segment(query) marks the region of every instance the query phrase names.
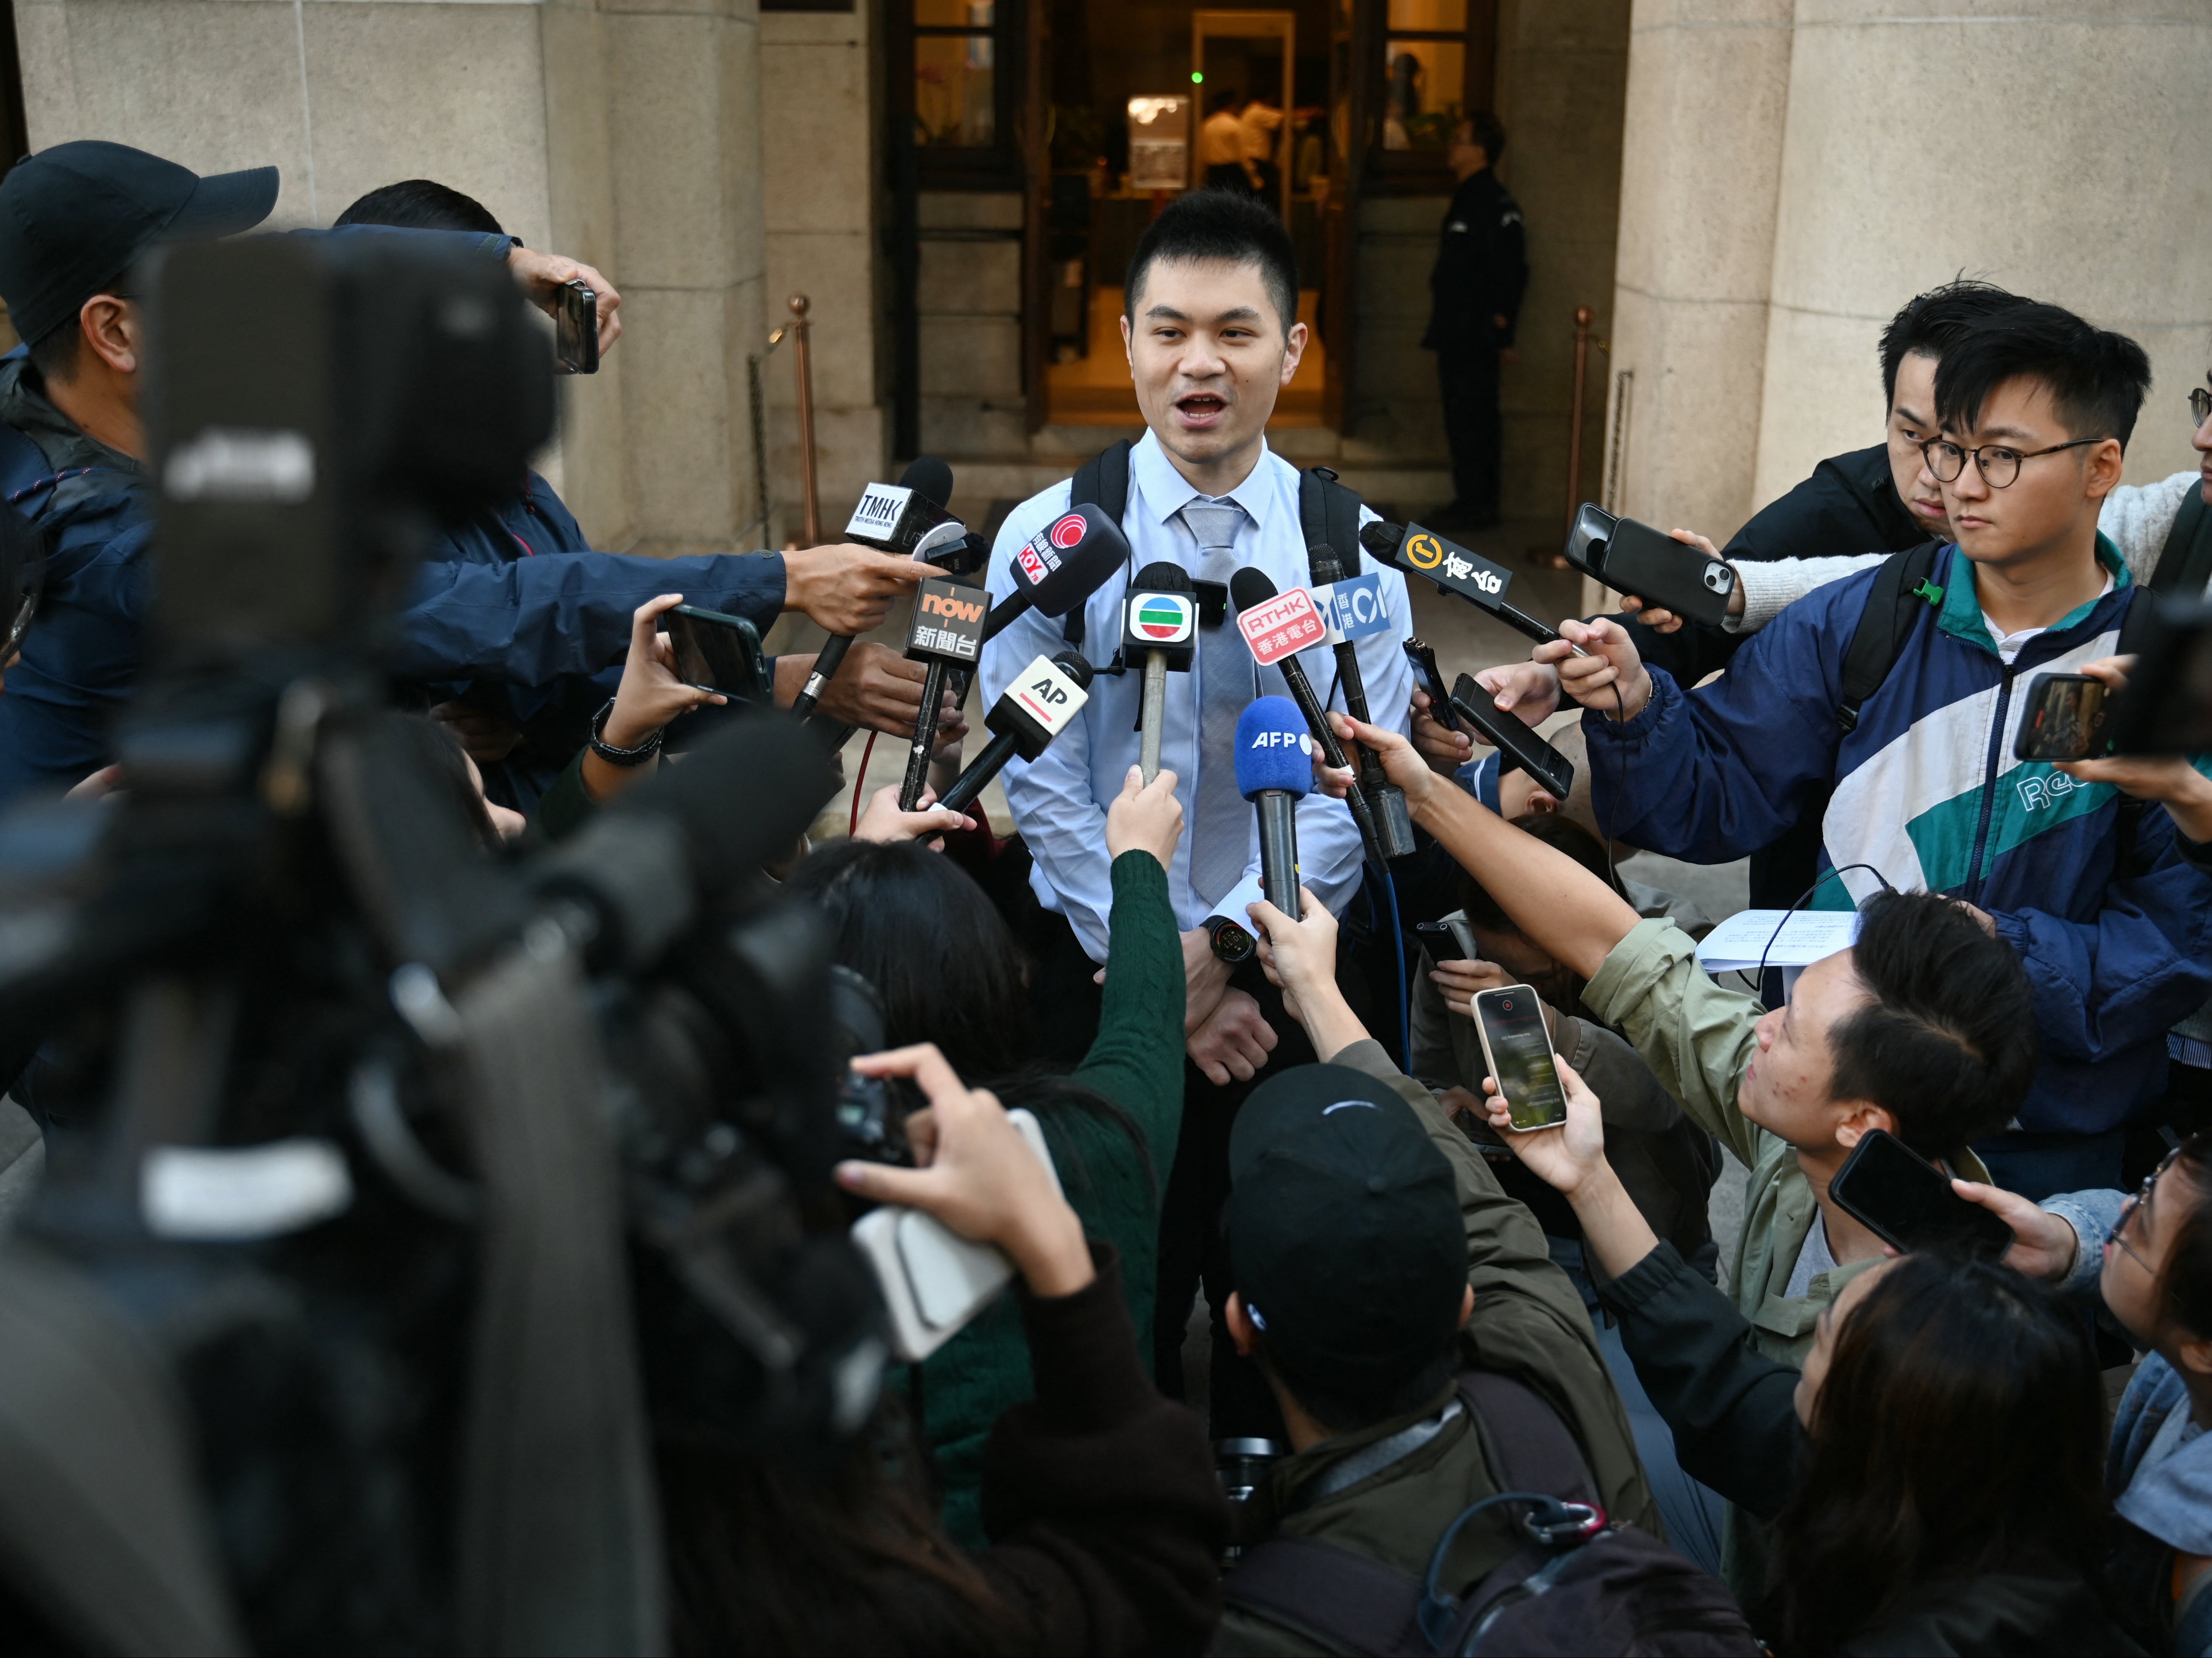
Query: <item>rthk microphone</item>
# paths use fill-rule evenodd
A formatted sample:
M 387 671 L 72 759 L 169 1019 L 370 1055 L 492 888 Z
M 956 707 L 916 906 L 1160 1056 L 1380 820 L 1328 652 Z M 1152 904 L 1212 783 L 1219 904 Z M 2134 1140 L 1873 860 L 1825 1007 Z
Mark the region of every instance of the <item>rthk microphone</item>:
M 1334 769 L 1346 769 L 1350 762 L 1326 718 L 1326 712 L 1296 653 L 1323 641 L 1326 629 L 1310 593 L 1300 587 L 1281 595 L 1265 573 L 1249 566 L 1236 570 L 1230 583 L 1231 599 L 1237 612 L 1237 625 L 1261 665 L 1278 667 L 1308 723 L 1325 762 Z M 1345 797 L 1369 859 L 1381 866 L 1386 862 L 1366 798 L 1355 787 Z
M 1239 718 L 1236 735 L 1236 776 L 1239 792 L 1258 809 L 1262 893 L 1267 902 L 1295 920 L 1302 916 L 1294 811 L 1297 801 L 1310 791 L 1312 780 L 1310 739 L 1304 714 L 1290 699 L 1270 695 L 1255 699 Z
M 986 716 L 986 727 L 994 734 L 992 741 L 952 784 L 939 805 L 963 813 L 1012 758 L 1034 761 L 1085 705 L 1094 671 L 1081 653 L 1070 649 L 1049 658 L 1039 656 L 1012 681 Z
M 1562 637 L 1555 630 L 1504 601 L 1513 573 L 1415 523 L 1400 525 L 1373 521 L 1361 528 L 1360 541 L 1370 555 L 1406 573 L 1426 578 L 1441 590 L 1468 600 L 1539 643 L 1549 643 Z
M 1030 609 L 1049 617 L 1063 616 L 1079 606 L 1131 557 L 1128 546 L 1117 524 L 1097 508 L 1086 505 L 1073 507 L 1058 517 L 1016 550 L 1010 565 L 1015 585 L 1012 593 L 992 608 L 981 637 L 988 641 Z
M 845 529 L 846 539 L 888 551 L 933 560 L 966 541 L 966 528 L 945 510 L 952 489 L 952 474 L 946 462 L 923 455 L 908 465 L 898 485 L 868 484 Z M 849 635 L 831 635 L 826 641 L 803 689 L 794 699 L 791 712 L 803 719 L 812 712 L 825 688 L 836 675 L 853 641 Z
M 1316 586 L 1314 593 L 1334 655 L 1346 711 L 1360 723 L 1372 725 L 1356 641 L 1389 629 L 1391 620 L 1379 572 L 1346 577 L 1334 549 L 1322 544 L 1312 549 L 1309 560 Z M 1417 847 L 1404 791 L 1389 782 L 1376 753 L 1362 744 L 1353 745 L 1358 766 L 1358 788 L 1367 799 L 1381 850 L 1389 860 L 1410 855 Z
M 1141 733 L 1140 765 L 1142 780 L 1148 786 L 1158 775 L 1164 725 L 1164 684 L 1169 671 L 1188 671 L 1194 654 L 1197 612 L 1195 592 L 1186 570 L 1170 561 L 1158 561 L 1139 571 L 1125 599 L 1121 660 L 1131 666 L 1141 660 L 1145 665 L 1139 726 Z
M 905 656 L 928 665 L 900 799 L 901 811 L 913 811 L 926 785 L 948 672 L 972 670 L 979 659 L 988 601 L 985 590 L 965 583 L 933 578 L 924 580 L 917 586 Z

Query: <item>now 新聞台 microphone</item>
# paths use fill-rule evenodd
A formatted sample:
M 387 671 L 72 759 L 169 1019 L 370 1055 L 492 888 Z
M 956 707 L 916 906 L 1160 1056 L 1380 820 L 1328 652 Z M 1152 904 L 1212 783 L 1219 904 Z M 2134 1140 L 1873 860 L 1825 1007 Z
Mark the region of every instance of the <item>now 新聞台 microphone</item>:
M 1417 524 L 1397 525 L 1372 521 L 1360 530 L 1361 544 L 1372 556 L 1406 573 L 1426 578 L 1440 589 L 1469 601 L 1539 643 L 1553 642 L 1562 636 L 1555 630 L 1504 601 L 1513 573 Z M 1587 655 L 1579 647 L 1571 647 L 1577 655 Z
M 968 536 L 964 526 L 945 509 L 952 489 L 952 474 L 948 464 L 933 456 L 920 456 L 907 467 L 898 485 L 868 484 L 843 531 L 849 541 L 927 560 L 934 551 L 962 544 Z M 809 716 L 854 642 L 850 635 L 830 635 L 790 711 L 799 718 Z
M 1322 543 L 1312 548 L 1309 561 L 1316 586 L 1316 595 L 1333 649 L 1347 713 L 1360 723 L 1372 725 L 1356 641 L 1390 628 L 1390 619 L 1378 572 L 1348 578 L 1334 549 Z M 1417 850 L 1413 827 L 1403 790 L 1389 781 L 1379 757 L 1370 748 L 1354 743 L 1358 770 L 1356 786 L 1367 800 L 1384 859 L 1395 860 Z
M 1196 593 L 1186 570 L 1170 561 L 1158 561 L 1139 570 L 1125 598 L 1121 660 L 1132 666 L 1141 658 L 1145 665 L 1139 724 L 1141 733 L 1140 774 L 1147 786 L 1158 776 L 1164 724 L 1164 689 L 1168 671 L 1188 671 L 1195 653 Z
M 1236 570 L 1230 583 L 1231 603 L 1237 612 L 1237 625 L 1261 666 L 1277 666 L 1306 720 L 1324 762 L 1334 769 L 1348 769 L 1351 763 L 1327 720 L 1326 712 L 1296 654 L 1302 649 L 1322 643 L 1327 631 L 1310 593 L 1300 587 L 1281 595 L 1266 573 L 1248 566 Z M 1366 797 L 1356 787 L 1346 793 L 1346 802 L 1360 835 L 1366 856 L 1381 868 L 1387 863 Z
M 909 659 L 926 663 L 927 671 L 899 803 L 902 811 L 914 811 L 925 786 L 939 726 L 941 704 L 949 673 L 973 670 L 979 659 L 988 604 L 987 591 L 965 582 L 930 578 L 917 585 L 904 655 Z
M 1013 592 L 992 608 L 981 636 L 987 642 L 1030 609 L 1049 617 L 1063 616 L 1086 601 L 1130 556 L 1128 545 L 1118 525 L 1098 508 L 1086 505 L 1070 508 L 1017 549 L 1009 564 L 1016 585 Z
M 1093 671 L 1081 653 L 1070 649 L 1048 658 L 1041 655 L 1012 680 L 986 716 L 985 726 L 994 735 L 991 742 L 948 789 L 939 805 L 963 812 L 1011 759 L 1035 760 L 1085 705 Z
M 1257 808 L 1263 896 L 1293 920 L 1301 916 L 1295 818 L 1296 802 L 1310 792 L 1313 777 L 1305 715 L 1289 698 L 1270 695 L 1255 699 L 1239 718 L 1236 735 L 1236 779 L 1240 793 Z

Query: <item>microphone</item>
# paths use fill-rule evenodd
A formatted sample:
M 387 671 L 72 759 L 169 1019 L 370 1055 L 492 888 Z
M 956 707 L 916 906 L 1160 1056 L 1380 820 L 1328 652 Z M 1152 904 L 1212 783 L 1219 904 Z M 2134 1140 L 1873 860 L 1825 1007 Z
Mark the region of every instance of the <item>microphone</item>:
M 1296 653 L 1302 648 L 1322 642 L 1326 631 L 1310 593 L 1300 587 L 1281 596 L 1266 573 L 1248 566 L 1236 570 L 1230 583 L 1231 599 L 1237 612 L 1237 625 L 1261 666 L 1277 665 L 1304 714 L 1327 765 L 1346 770 L 1351 763 L 1327 720 L 1325 710 Z M 1367 798 L 1355 787 L 1345 799 L 1359 831 L 1366 855 L 1380 867 L 1385 860 Z
M 1316 586 L 1315 593 L 1334 652 L 1347 712 L 1362 724 L 1371 724 L 1356 641 L 1388 629 L 1391 624 L 1379 573 L 1347 577 L 1334 550 L 1322 543 L 1311 550 L 1310 566 Z M 1403 790 L 1389 782 L 1376 753 L 1362 744 L 1354 744 L 1358 767 L 1358 789 L 1367 799 L 1380 848 L 1387 860 L 1408 856 L 1417 847 Z
M 1312 778 L 1306 720 L 1296 704 L 1285 698 L 1270 695 L 1255 699 L 1239 718 L 1236 735 L 1236 774 L 1238 791 L 1258 808 L 1262 892 L 1267 902 L 1294 920 L 1301 915 L 1294 811 L 1297 801 L 1310 791 Z
M 1131 555 L 1119 525 L 1095 507 L 1085 505 L 1072 508 L 1032 537 L 1014 552 L 1010 566 L 1016 583 L 1015 591 L 992 609 L 981 635 L 986 642 L 1030 609 L 1052 618 L 1065 616 L 1087 600 Z
M 905 652 L 907 659 L 927 663 L 927 668 L 900 799 L 901 811 L 913 811 L 926 785 L 948 673 L 973 669 L 979 659 L 988 604 L 985 590 L 963 581 L 929 577 L 917 586 Z
M 966 530 L 944 509 L 952 490 L 952 471 L 941 459 L 921 455 L 908 466 L 898 485 L 868 484 L 845 528 L 846 539 L 888 551 L 923 558 L 964 541 Z M 802 719 L 811 714 L 850 648 L 852 636 L 831 635 L 826 641 L 804 686 L 794 700 L 790 712 Z
M 986 716 L 986 727 L 994 734 L 992 741 L 948 789 L 939 805 L 963 812 L 1012 757 L 1033 762 L 1084 706 L 1094 671 L 1080 652 L 1066 650 L 1049 658 L 1040 655 L 1014 680 Z
M 1164 725 L 1164 691 L 1168 671 L 1188 671 L 1194 654 L 1197 612 L 1194 589 L 1184 568 L 1169 561 L 1158 561 L 1139 570 L 1125 599 L 1122 661 L 1133 664 L 1141 656 L 1146 665 L 1139 716 L 1141 776 L 1148 786 L 1158 775 Z
M 1504 601 L 1513 573 L 1415 523 L 1401 525 L 1376 522 L 1364 525 L 1360 532 L 1361 544 L 1370 555 L 1405 573 L 1429 579 L 1438 589 L 1470 601 L 1538 643 L 1549 643 L 1562 637 L 1555 630 Z M 1587 655 L 1578 646 L 1574 653 Z

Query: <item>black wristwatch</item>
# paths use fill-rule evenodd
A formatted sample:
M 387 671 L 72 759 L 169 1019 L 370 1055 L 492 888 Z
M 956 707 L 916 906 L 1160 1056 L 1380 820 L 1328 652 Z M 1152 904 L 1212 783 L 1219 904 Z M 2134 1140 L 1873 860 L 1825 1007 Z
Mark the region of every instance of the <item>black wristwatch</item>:
M 660 750 L 664 731 L 657 728 L 637 748 L 625 749 L 612 746 L 601 740 L 605 726 L 616 705 L 616 699 L 611 698 L 594 717 L 590 726 L 589 744 L 592 752 L 607 763 L 620 768 L 636 767 L 653 758 Z
M 1215 915 L 1208 918 L 1202 925 L 1208 934 L 1211 948 L 1218 959 L 1233 966 L 1253 957 L 1256 949 L 1256 938 L 1248 928 L 1229 918 Z

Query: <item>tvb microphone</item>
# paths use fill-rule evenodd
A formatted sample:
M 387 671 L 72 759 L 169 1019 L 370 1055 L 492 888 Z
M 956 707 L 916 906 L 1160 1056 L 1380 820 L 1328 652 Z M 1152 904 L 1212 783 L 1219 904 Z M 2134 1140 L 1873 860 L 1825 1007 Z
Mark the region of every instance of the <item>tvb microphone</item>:
M 1139 572 L 1125 599 L 1121 649 L 1123 663 L 1133 665 L 1141 659 L 1145 665 L 1139 717 L 1141 776 L 1148 786 L 1158 775 L 1164 725 L 1164 695 L 1167 673 L 1188 670 L 1194 653 L 1197 606 L 1194 589 L 1185 569 L 1171 562 L 1159 560 Z
M 847 540 L 927 559 L 932 552 L 964 542 L 966 529 L 944 509 L 953 488 L 951 467 L 937 458 L 921 455 L 908 466 L 898 485 L 869 484 L 844 530 Z M 835 677 L 853 641 L 849 635 L 832 635 L 827 640 L 804 687 L 791 705 L 793 714 L 803 719 L 812 712 L 828 683 Z
M 901 811 L 914 811 L 925 786 L 948 673 L 973 669 L 979 658 L 989 599 L 984 589 L 963 582 L 931 577 L 918 584 L 905 653 L 908 659 L 927 663 L 927 669 L 900 799 Z
M 1035 761 L 1085 704 L 1093 670 L 1081 653 L 1070 649 L 1049 658 L 1040 656 L 1017 677 L 986 716 L 986 726 L 994 735 L 991 742 L 949 788 L 939 805 L 963 812 L 1012 758 Z
M 1236 735 L 1236 776 L 1239 792 L 1258 809 L 1262 891 L 1267 902 L 1294 920 L 1302 915 L 1294 812 L 1297 802 L 1310 790 L 1312 774 L 1307 721 L 1298 707 L 1289 699 L 1273 695 L 1256 698 L 1239 718 Z
M 1032 608 L 1046 616 L 1062 617 L 1080 605 L 1130 558 L 1128 545 L 1117 524 L 1099 509 L 1087 505 L 1070 508 L 1017 549 L 1011 562 L 1015 590 L 991 610 L 981 636 L 987 641 Z
M 1325 711 L 1296 653 L 1322 642 L 1327 631 L 1310 593 L 1300 587 L 1281 595 L 1264 572 L 1248 566 L 1236 570 L 1229 585 L 1231 603 L 1237 611 L 1237 625 L 1261 666 L 1278 666 L 1307 722 L 1326 763 L 1334 769 L 1348 769 L 1350 762 L 1327 719 Z M 1385 861 L 1366 796 L 1355 788 L 1345 797 L 1369 858 L 1380 866 Z
M 1376 521 L 1362 527 L 1359 540 L 1370 556 L 1407 574 L 1427 578 L 1440 590 L 1469 601 L 1540 644 L 1560 639 L 1557 631 L 1504 601 L 1513 573 L 1415 523 L 1401 525 Z M 1588 654 L 1576 646 L 1577 655 Z
M 1379 574 L 1347 577 L 1334 550 L 1323 544 L 1314 549 L 1310 559 L 1317 602 L 1332 645 L 1347 712 L 1362 724 L 1372 724 L 1358 653 L 1358 640 L 1389 629 L 1390 620 Z M 1363 744 L 1354 744 L 1358 767 L 1358 787 L 1368 802 L 1380 848 L 1389 860 L 1410 855 L 1417 847 L 1404 792 L 1389 780 L 1377 754 Z

